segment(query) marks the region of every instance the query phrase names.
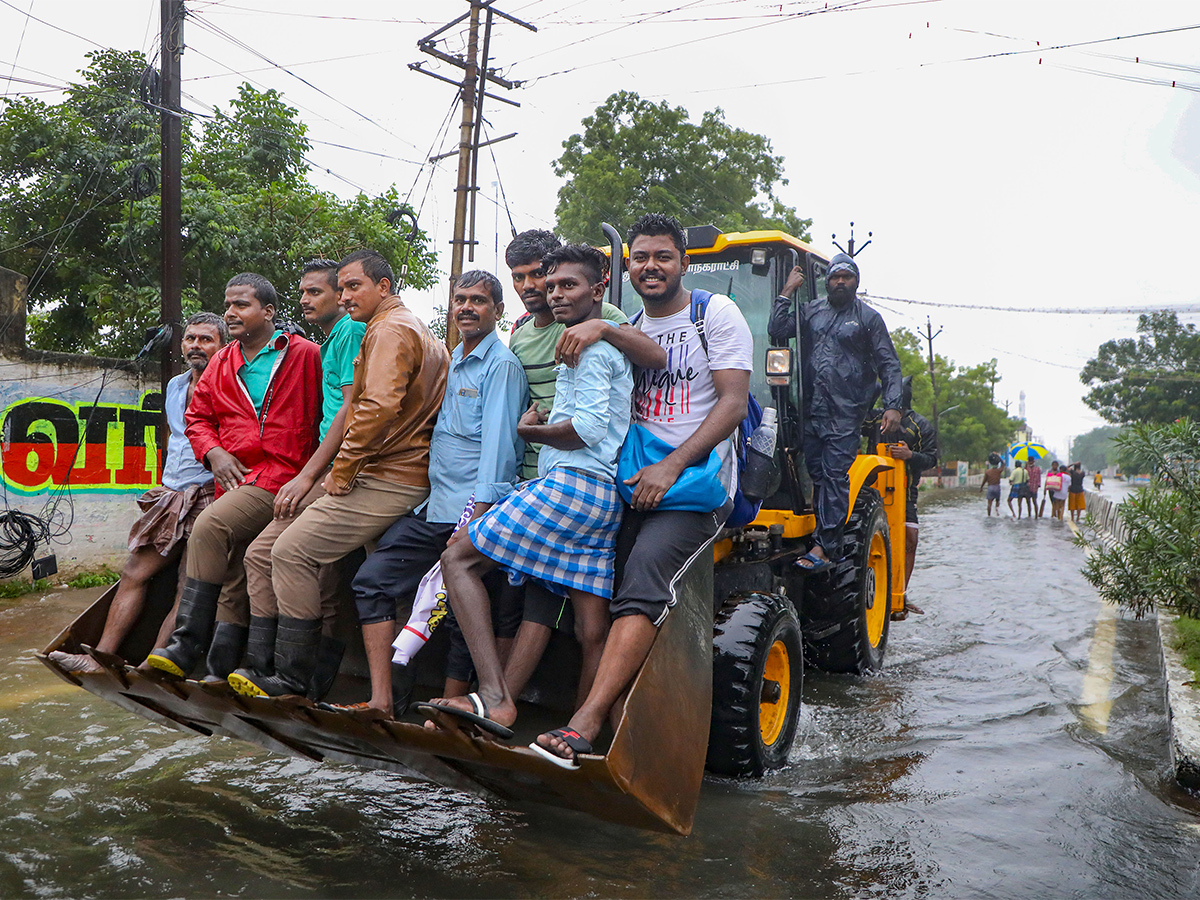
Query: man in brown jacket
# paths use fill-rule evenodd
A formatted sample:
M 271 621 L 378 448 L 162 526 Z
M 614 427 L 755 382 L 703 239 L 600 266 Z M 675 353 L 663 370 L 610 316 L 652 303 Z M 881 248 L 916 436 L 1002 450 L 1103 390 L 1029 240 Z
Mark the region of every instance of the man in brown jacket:
M 339 263 L 338 281 L 344 306 L 353 319 L 368 323 L 355 368 L 344 437 L 324 485 L 327 495 L 312 503 L 277 540 L 272 551 L 272 583 L 279 607 L 273 673 L 239 668 L 228 680 L 238 691 L 251 696 L 305 694 L 315 663 L 322 621 L 318 575 L 320 567 L 334 562 L 368 541 L 378 538 L 394 521 L 423 502 L 429 491 L 428 471 L 430 439 L 445 390 L 450 356 L 433 334 L 393 293 L 394 276 L 385 258 L 372 250 L 355 251 Z

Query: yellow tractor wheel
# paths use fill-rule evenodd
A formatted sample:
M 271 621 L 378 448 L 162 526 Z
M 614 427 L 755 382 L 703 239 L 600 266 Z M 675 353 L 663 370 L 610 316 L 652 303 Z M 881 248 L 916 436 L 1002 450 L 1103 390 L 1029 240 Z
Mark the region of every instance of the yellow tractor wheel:
M 803 672 L 803 651 L 798 620 L 790 601 L 778 594 L 749 593 L 728 598 L 717 616 L 714 630 L 713 707 L 706 767 L 714 773 L 726 775 L 758 775 L 786 764 L 788 752 L 794 739 L 799 715 Z

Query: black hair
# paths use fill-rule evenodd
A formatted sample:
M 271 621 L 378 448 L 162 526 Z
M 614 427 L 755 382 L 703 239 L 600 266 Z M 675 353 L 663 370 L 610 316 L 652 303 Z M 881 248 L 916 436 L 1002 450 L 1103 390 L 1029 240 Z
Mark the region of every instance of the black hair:
M 455 280 L 454 289 L 470 287 L 481 283 L 486 286 L 495 304 L 503 303 L 503 285 L 495 275 L 482 269 L 475 269 L 463 273 Z
M 355 262 L 360 262 L 364 274 L 376 285 L 386 278 L 389 282 L 389 288 L 394 293 L 396 289 L 396 282 L 392 268 L 386 259 L 376 251 L 368 249 L 364 249 L 353 252 L 337 263 L 339 270 Z
M 642 216 L 630 227 L 626 242 L 631 248 L 636 236 L 655 236 L 666 235 L 670 237 L 681 255 L 686 255 L 686 234 L 683 228 L 675 217 L 659 213 L 647 213 Z
M 903 411 L 907 411 L 912 408 L 913 376 L 909 375 L 902 378 L 901 404 Z
M 203 311 L 194 314 L 185 321 L 183 327 L 184 333 L 191 325 L 209 325 L 216 328 L 222 344 L 228 343 L 230 338 L 227 324 L 222 317 L 212 312 Z
M 305 263 L 302 270 L 302 276 L 315 272 L 325 272 L 330 286 L 336 290 L 338 286 L 338 280 L 337 275 L 339 267 L 339 263 L 333 260 L 321 258 L 314 258 Z
M 279 303 L 277 291 L 270 281 L 263 276 L 255 273 L 243 272 L 232 277 L 226 284 L 226 291 L 231 287 L 245 285 L 251 287 L 255 297 L 264 308 L 268 305 L 278 307 Z
M 608 256 L 596 248 L 582 244 L 569 244 L 551 251 L 542 258 L 542 265 L 546 273 L 550 274 L 562 263 L 574 263 L 582 265 L 588 273 L 590 284 L 604 282 L 609 270 Z
M 551 231 L 532 229 L 520 233 L 509 243 L 505 251 L 505 262 L 510 269 L 542 260 L 545 255 L 562 245 L 560 240 Z

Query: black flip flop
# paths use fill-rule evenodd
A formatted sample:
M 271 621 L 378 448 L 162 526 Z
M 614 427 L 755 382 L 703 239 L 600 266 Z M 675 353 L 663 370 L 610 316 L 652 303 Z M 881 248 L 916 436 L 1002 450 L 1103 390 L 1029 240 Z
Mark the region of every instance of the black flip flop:
M 413 709 L 430 714 L 439 713 L 459 718 L 489 733 L 504 740 L 511 740 L 514 736 L 514 732 L 509 728 L 487 717 L 488 708 L 478 694 L 473 692 L 466 695 L 475 712 L 470 712 L 451 706 L 426 702 L 414 704 Z
M 536 740 L 528 746 L 552 763 L 566 769 L 578 769 L 580 765 L 578 758 L 579 754 L 590 754 L 594 752 L 592 745 L 577 732 L 565 727 L 553 730 L 547 733 L 550 737 L 557 737 L 568 745 L 576 756 L 569 759 L 559 756 L 550 749 L 539 744 Z

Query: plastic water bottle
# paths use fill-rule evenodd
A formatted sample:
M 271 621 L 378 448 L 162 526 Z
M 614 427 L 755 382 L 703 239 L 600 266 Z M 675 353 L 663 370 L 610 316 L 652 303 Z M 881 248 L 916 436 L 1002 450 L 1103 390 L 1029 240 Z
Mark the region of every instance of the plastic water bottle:
M 752 432 L 749 442 L 746 465 L 741 484 L 743 494 L 753 499 L 763 499 L 773 493 L 777 486 L 779 471 L 775 463 L 775 451 L 777 440 L 776 411 L 775 407 L 766 407 L 763 411 L 763 418 L 759 426 Z

